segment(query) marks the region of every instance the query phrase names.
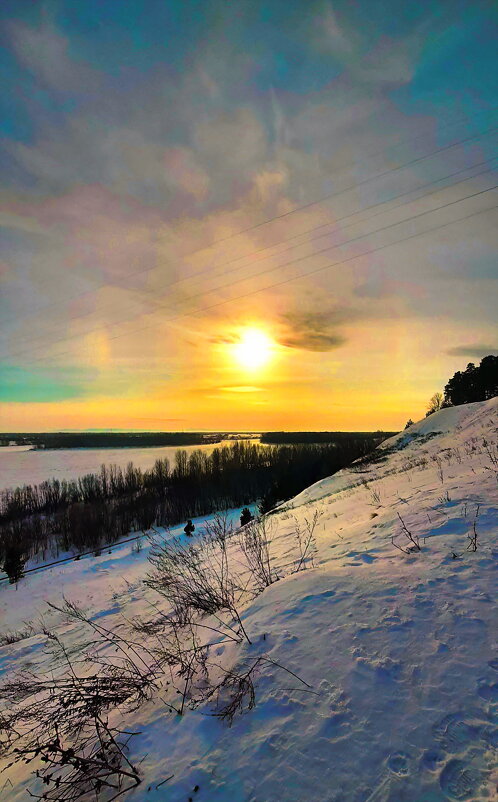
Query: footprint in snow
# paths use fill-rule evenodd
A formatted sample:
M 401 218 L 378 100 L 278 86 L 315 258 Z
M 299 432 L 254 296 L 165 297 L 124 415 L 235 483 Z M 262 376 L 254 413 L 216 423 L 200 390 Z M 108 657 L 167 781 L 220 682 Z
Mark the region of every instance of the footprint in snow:
M 322 592 L 313 594 L 305 595 L 307 596 L 302 597 L 301 601 L 304 602 L 319 600 L 328 598 L 336 595 L 336 590 L 327 590 Z
M 471 742 L 479 740 L 481 728 L 477 723 L 471 721 L 472 717 L 463 713 L 451 713 L 432 726 L 432 732 L 434 737 L 445 751 L 452 753 L 458 752 L 469 745 Z
M 411 758 L 407 753 L 400 751 L 390 755 L 387 761 L 387 767 L 393 774 L 400 778 L 409 776 L 411 769 Z
M 321 698 L 320 705 L 317 709 L 317 715 L 325 720 L 320 728 L 321 735 L 331 741 L 336 741 L 346 737 L 350 732 L 352 717 L 349 708 L 349 700 L 346 694 L 327 680 L 323 679 L 320 684 L 319 689 Z
M 498 702 L 498 683 L 494 683 L 488 684 L 483 682 L 478 688 L 478 695 L 482 698 L 487 701 L 494 702 Z
M 440 784 L 441 788 L 446 795 L 452 799 L 459 800 L 466 800 L 474 796 L 478 790 L 483 780 L 483 775 L 477 768 L 459 759 L 452 759 L 444 768 L 440 776 Z
M 270 735 L 266 742 L 266 746 L 269 752 L 273 755 L 275 755 L 286 750 L 289 745 L 289 737 L 282 733 L 275 733 Z
M 389 657 L 382 659 L 358 655 L 356 658 L 356 670 L 360 676 L 366 679 L 371 679 L 380 683 L 401 681 L 403 668 L 401 663 L 394 661 Z
M 422 755 L 421 762 L 422 767 L 432 772 L 438 771 L 445 760 L 445 754 L 442 750 L 432 749 L 428 750 Z
M 482 737 L 485 742 L 494 749 L 498 749 L 498 728 L 485 729 L 482 733 Z

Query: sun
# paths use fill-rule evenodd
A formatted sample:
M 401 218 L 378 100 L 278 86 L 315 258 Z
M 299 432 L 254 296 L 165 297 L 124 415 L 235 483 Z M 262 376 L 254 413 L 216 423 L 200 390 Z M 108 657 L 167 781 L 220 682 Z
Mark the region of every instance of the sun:
M 260 329 L 256 328 L 246 328 L 241 334 L 239 341 L 233 347 L 233 355 L 237 363 L 246 370 L 256 370 L 265 366 L 270 360 L 272 356 L 274 344 L 268 335 Z

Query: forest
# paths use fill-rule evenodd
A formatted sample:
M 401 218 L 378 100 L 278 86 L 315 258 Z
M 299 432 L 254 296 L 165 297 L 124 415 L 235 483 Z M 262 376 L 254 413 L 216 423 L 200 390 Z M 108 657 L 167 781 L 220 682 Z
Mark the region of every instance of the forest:
M 201 445 L 220 441 L 223 435 L 212 433 L 157 432 L 50 432 L 48 433 L 0 433 L 0 445 L 30 445 L 37 449 L 99 448 L 108 448 Z
M 0 564 L 12 582 L 18 581 L 29 558 L 38 555 L 56 557 L 62 552 L 78 554 L 86 550 L 99 550 L 132 532 L 148 531 L 152 526 L 168 527 L 190 518 L 258 501 L 262 512 L 267 512 L 278 502 L 290 498 L 312 483 L 332 474 L 371 451 L 386 436 L 375 433 L 368 437 L 351 434 L 332 443 L 276 446 L 267 446 L 241 441 L 215 449 L 209 454 L 199 449 L 188 454 L 184 449 L 177 450 L 173 466 L 167 459 L 158 460 L 150 470 L 142 471 L 130 462 L 125 470 L 115 465 L 102 465 L 99 472 L 68 481 L 53 479 L 37 485 L 4 490 L 0 493 Z
M 346 441 L 353 436 L 357 440 L 364 439 L 367 444 L 371 443 L 373 439 L 381 441 L 395 434 L 397 432 L 361 432 L 325 431 L 313 432 L 309 431 L 297 432 L 276 431 L 274 432 L 265 432 L 261 434 L 260 441 L 267 444 L 302 444 L 309 443 L 313 444 L 324 443 L 338 443 L 342 441 Z
M 449 381 L 445 387 L 443 406 L 457 406 L 463 404 L 488 400 L 498 395 L 498 356 L 488 355 L 482 359 L 478 367 L 473 363 L 469 363 L 465 371 L 457 371 Z

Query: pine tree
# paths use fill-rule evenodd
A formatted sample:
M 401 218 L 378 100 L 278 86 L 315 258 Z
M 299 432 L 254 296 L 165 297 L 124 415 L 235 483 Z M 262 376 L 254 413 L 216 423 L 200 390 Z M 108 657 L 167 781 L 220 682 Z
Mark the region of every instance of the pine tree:
M 240 525 L 243 526 L 253 520 L 253 516 L 249 508 L 248 507 L 244 507 L 241 513 L 240 520 Z

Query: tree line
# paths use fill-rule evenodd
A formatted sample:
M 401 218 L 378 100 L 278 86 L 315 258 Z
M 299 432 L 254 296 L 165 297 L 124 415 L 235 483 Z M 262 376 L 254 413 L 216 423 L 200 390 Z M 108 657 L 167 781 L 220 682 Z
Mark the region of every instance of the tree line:
M 488 400 L 498 395 L 498 356 L 488 355 L 482 359 L 478 366 L 469 362 L 465 371 L 457 371 L 445 386 L 443 406 L 454 406 L 469 403 Z
M 213 433 L 154 432 L 55 432 L 51 433 L 0 433 L 0 445 L 6 445 L 13 443 L 20 445 L 31 445 L 38 449 L 98 448 L 148 447 L 200 445 L 218 442 L 222 439 L 222 434 Z
M 308 432 L 288 432 L 284 431 L 272 432 L 265 432 L 261 434 L 260 441 L 267 444 L 301 444 L 308 443 L 312 444 L 323 443 L 337 443 L 343 440 L 347 440 L 353 437 L 358 440 L 363 439 L 369 446 L 373 442 L 379 442 L 397 433 L 395 432 L 384 432 L 380 431 L 374 432 L 353 432 L 355 433 L 341 431 L 335 432 L 330 431 Z
M 498 356 L 488 355 L 482 359 L 478 366 L 469 362 L 465 371 L 457 371 L 444 387 L 444 395 L 440 392 L 436 392 L 429 401 L 426 413 L 426 417 L 444 408 L 488 400 L 498 396 Z M 410 419 L 405 428 L 413 423 Z
M 379 441 L 379 436 L 371 435 L 370 439 L 353 435 L 331 444 L 264 446 L 242 441 L 216 448 L 209 454 L 199 449 L 189 453 L 182 449 L 177 450 L 173 465 L 166 459 L 158 459 L 150 470 L 142 471 L 130 462 L 126 469 L 113 465 L 102 465 L 99 472 L 71 480 L 52 479 L 38 484 L 3 490 L 0 494 L 0 564 L 13 582 L 18 580 L 28 559 L 36 555 L 58 556 L 62 552 L 77 553 L 101 548 L 116 541 L 131 531 L 144 531 L 153 526 L 171 526 L 188 519 L 259 500 L 262 510 L 268 510 L 278 501 L 288 499 L 312 483 L 333 473 L 369 452 Z

